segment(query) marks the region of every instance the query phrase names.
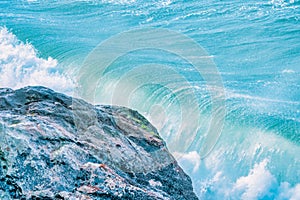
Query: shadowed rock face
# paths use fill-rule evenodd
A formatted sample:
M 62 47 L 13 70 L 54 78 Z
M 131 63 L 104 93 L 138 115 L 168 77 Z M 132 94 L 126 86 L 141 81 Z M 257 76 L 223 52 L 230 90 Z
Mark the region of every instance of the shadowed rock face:
M 191 181 L 168 151 L 165 144 L 153 126 L 142 116 L 138 112 L 122 107 L 100 106 L 93 106 L 81 100 L 72 98 L 43 87 L 28 87 L 18 90 L 0 89 L 0 199 L 146 199 L 198 199 L 193 192 Z

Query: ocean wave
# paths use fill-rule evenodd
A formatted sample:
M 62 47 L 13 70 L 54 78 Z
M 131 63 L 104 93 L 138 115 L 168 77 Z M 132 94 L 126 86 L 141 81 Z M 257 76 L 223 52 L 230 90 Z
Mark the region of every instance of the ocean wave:
M 133 90 L 130 96 L 130 106 L 144 115 L 154 124 L 166 142 L 170 150 L 193 180 L 195 191 L 201 199 L 300 199 L 300 167 L 299 152 L 300 137 L 299 64 L 299 16 L 300 0 L 236 1 L 219 2 L 162 0 L 156 1 L 117 0 L 73 0 L 57 1 L 23 0 L 15 3 L 4 1 L 0 15 L 0 24 L 9 28 L 0 28 L 0 87 L 18 88 L 28 85 L 43 85 L 62 92 L 71 91 L 75 84 L 60 70 L 62 65 L 69 69 L 68 74 L 75 76 L 87 54 L 99 43 L 116 34 L 133 29 L 147 27 L 165 28 L 184 33 L 206 48 L 220 71 L 225 87 L 226 118 L 221 137 L 211 154 L 205 159 L 201 158 L 200 153 L 211 119 L 211 99 L 204 81 L 199 79 L 189 65 L 169 55 L 158 52 L 159 56 L 151 56 L 150 51 L 144 56 L 135 52 L 116 61 L 110 71 L 106 71 L 105 79 L 97 79 L 98 83 L 95 93 L 96 103 L 110 103 L 113 97 L 118 100 L 129 95 L 121 95 L 125 88 L 130 88 L 134 82 L 126 78 L 130 74 L 125 69 L 135 66 L 156 63 L 176 69 L 192 83 L 188 88 L 179 81 L 172 82 L 177 86 L 176 95 L 182 99 L 181 103 L 188 108 L 189 102 L 195 102 L 188 98 L 193 92 L 199 108 L 199 128 L 197 133 L 180 137 L 178 133 L 182 119 L 181 107 L 174 95 L 165 87 L 144 85 Z M 155 74 L 146 69 L 134 77 L 138 86 Z M 195 111 L 188 112 L 190 127 L 198 122 L 193 118 Z M 180 148 L 185 145 L 179 142 L 188 140 L 193 142 L 184 152 Z M 162 79 L 171 72 L 154 76 Z M 209 88 L 214 92 L 218 92 L 220 88 Z M 91 80 L 87 79 L 86 85 L 92 84 Z M 117 79 L 124 71 L 123 79 Z M 26 39 L 33 43 L 35 47 L 24 40 Z M 108 50 L 114 52 L 115 47 Z
M 73 81 L 67 75 L 60 73 L 58 65 L 58 61 L 50 57 L 46 59 L 39 57 L 37 51 L 31 44 L 27 42 L 25 43 L 21 41 L 12 33 L 5 27 L 1 27 L 0 30 L 0 87 L 7 87 L 15 89 L 30 85 L 33 86 L 42 85 L 64 93 L 71 93 L 75 85 Z
M 261 199 L 294 200 L 299 199 L 300 191 L 300 184 L 297 178 L 300 171 L 294 168 L 299 165 L 299 159 L 296 157 L 299 147 L 288 142 L 284 139 L 266 132 L 262 132 L 253 128 L 246 129 L 241 127 L 235 127 L 235 129 L 228 131 L 221 138 L 211 155 L 202 161 L 198 152 L 194 151 L 183 153 L 174 152 L 174 155 L 180 164 L 193 179 L 194 189 L 200 199 L 243 199 L 248 200 Z M 248 132 L 251 136 L 245 136 L 244 132 Z M 275 145 L 281 144 L 280 148 Z M 231 137 L 227 134 L 230 132 Z M 234 142 L 231 138 L 235 138 Z M 273 166 L 277 166 L 275 170 Z

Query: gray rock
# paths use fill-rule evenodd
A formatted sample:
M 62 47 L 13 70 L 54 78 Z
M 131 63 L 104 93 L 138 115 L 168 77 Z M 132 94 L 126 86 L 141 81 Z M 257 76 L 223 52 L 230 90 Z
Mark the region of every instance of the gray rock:
M 0 199 L 186 199 L 190 200 L 197 199 L 193 191 L 191 180 L 178 165 L 176 161 L 168 151 L 165 144 L 154 127 L 142 116 L 138 112 L 122 107 L 100 106 L 94 106 L 82 100 L 72 98 L 43 87 L 27 87 L 18 90 L 0 89 Z

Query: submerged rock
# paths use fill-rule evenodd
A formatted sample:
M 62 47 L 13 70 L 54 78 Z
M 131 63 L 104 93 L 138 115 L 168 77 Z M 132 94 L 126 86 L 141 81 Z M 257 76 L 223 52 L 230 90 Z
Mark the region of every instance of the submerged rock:
M 154 127 L 142 116 L 138 112 L 122 107 L 100 106 L 93 106 L 81 100 L 72 98 L 43 87 L 28 87 L 17 90 L 0 89 L 0 199 L 186 199 L 190 200 L 198 198 L 194 194 L 190 178 L 184 173 L 167 149 L 165 144 Z

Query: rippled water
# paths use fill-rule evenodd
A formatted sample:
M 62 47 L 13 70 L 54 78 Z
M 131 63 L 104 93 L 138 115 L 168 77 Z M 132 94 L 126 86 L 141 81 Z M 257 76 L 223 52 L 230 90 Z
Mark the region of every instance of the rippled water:
M 223 81 L 225 92 L 226 117 L 222 134 L 215 148 L 207 158 L 200 160 L 199 152 L 210 120 L 209 115 L 211 103 L 204 80 L 198 77 L 194 70 L 189 70 L 189 64 L 173 55 L 149 50 L 131 52 L 117 60 L 108 71 L 106 79 L 99 84 L 95 97 L 97 103 L 106 103 L 110 94 L 110 84 L 123 75 L 125 69 L 132 69 L 134 66 L 151 63 L 171 66 L 185 76 L 196 94 L 199 103 L 200 121 L 201 126 L 197 134 L 192 136 L 193 143 L 179 152 L 179 146 L 185 145 L 176 140 L 176 132 L 176 121 L 180 115 L 176 112 L 182 102 L 177 102 L 172 97 L 164 99 L 170 92 L 159 86 L 144 87 L 133 94 L 131 107 L 150 117 L 152 111 L 152 122 L 156 125 L 167 142 L 169 147 L 193 180 L 195 191 L 201 198 L 210 199 L 275 199 L 300 199 L 300 160 L 299 156 L 300 128 L 300 2 L 296 0 L 285 1 L 281 0 L 265 1 L 181 1 L 163 0 L 159 1 L 125 0 L 87 0 L 41 1 L 35 0 L 23 1 L 0 1 L 0 9 L 0 68 L 1 72 L 0 81 L 1 87 L 20 87 L 25 85 L 42 84 L 70 94 L 77 82 L 69 79 L 75 77 L 86 57 L 99 43 L 119 33 L 137 28 L 164 28 L 184 34 L 194 40 L 205 49 L 215 62 Z M 176 83 L 182 95 L 186 96 L 185 84 Z M 161 117 L 169 121 L 162 124 Z M 170 99 L 175 101 L 170 106 Z M 186 98 L 183 105 L 188 105 Z

